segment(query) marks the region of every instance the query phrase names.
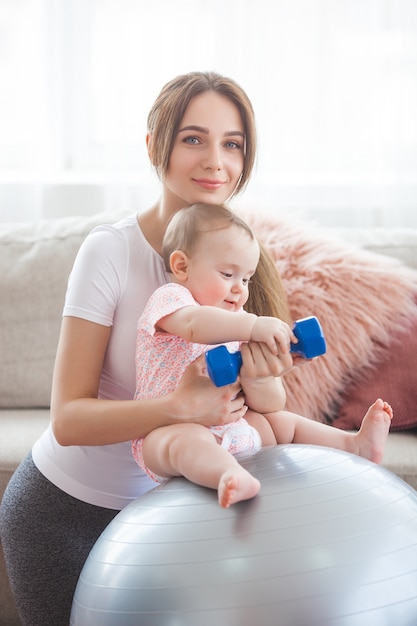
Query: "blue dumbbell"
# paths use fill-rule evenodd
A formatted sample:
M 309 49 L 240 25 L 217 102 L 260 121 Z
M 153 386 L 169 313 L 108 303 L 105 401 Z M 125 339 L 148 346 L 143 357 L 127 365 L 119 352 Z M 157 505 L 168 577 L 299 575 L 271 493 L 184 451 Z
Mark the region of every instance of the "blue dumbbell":
M 205 352 L 205 357 L 209 376 L 215 385 L 219 387 L 230 384 L 236 381 L 242 362 L 240 350 L 231 354 L 225 345 L 221 345 Z M 298 343 L 291 343 L 291 353 L 298 354 L 307 359 L 310 359 L 321 355 L 326 352 L 326 343 L 320 323 L 316 317 L 312 316 L 296 321 L 294 325 L 293 331 L 298 340 Z

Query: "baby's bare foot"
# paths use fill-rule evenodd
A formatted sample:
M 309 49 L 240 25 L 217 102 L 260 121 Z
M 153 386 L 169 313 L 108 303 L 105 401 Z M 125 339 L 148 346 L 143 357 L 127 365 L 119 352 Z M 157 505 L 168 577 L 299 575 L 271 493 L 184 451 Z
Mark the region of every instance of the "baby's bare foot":
M 226 471 L 222 476 L 219 482 L 218 489 L 218 496 L 219 504 L 224 508 L 228 508 L 234 503 L 254 497 L 260 491 L 260 482 L 248 472 L 242 468 L 238 467 Z
M 357 448 L 355 453 L 376 463 L 381 463 L 383 457 L 386 439 L 389 431 L 393 413 L 391 406 L 386 402 L 379 398 L 370 406 L 362 422 L 361 427 L 354 437 Z

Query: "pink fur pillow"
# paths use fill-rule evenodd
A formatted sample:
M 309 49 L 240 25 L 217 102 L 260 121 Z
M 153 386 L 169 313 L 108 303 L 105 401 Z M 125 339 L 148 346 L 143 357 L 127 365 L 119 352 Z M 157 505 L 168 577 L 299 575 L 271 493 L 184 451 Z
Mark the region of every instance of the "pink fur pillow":
M 296 223 L 248 213 L 247 218 L 260 240 L 266 245 L 276 262 L 286 288 L 293 320 L 315 314 L 320 320 L 327 341 L 327 353 L 316 360 L 294 369 L 284 379 L 287 392 L 287 408 L 321 422 L 331 421 L 336 417 L 339 406 L 346 402 L 345 391 L 350 385 L 366 379 L 368 386 L 379 377 L 375 366 L 387 359 L 400 343 L 393 341 L 393 335 L 400 327 L 405 331 L 417 322 L 417 273 L 394 258 L 369 252 L 350 244 L 324 236 Z M 355 405 L 354 410 L 359 411 L 358 424 L 366 408 Z M 374 388 L 375 398 L 367 399 L 368 404 L 385 390 Z M 391 376 L 395 382 L 402 373 L 400 369 L 398 375 L 391 370 Z M 392 397 L 386 400 L 391 401 L 395 412 L 396 399 Z
M 361 418 L 375 398 L 382 397 L 393 406 L 395 410 L 391 426 L 391 431 L 397 431 L 417 427 L 417 377 L 416 373 L 417 355 L 417 321 L 413 321 L 411 328 L 396 332 L 388 350 L 386 350 L 381 360 L 358 380 L 353 382 L 346 390 L 344 394 L 344 400 L 338 410 L 338 416 L 334 423 L 340 429 L 355 430 L 359 428 L 361 423 Z

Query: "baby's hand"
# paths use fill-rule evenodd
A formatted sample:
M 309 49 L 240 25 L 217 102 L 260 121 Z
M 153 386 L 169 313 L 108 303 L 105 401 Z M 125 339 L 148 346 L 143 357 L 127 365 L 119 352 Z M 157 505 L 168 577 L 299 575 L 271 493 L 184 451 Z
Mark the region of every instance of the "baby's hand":
M 251 341 L 265 343 L 274 355 L 290 353 L 290 343 L 298 341 L 289 325 L 275 317 L 260 316 L 256 321 L 252 329 L 251 337 Z

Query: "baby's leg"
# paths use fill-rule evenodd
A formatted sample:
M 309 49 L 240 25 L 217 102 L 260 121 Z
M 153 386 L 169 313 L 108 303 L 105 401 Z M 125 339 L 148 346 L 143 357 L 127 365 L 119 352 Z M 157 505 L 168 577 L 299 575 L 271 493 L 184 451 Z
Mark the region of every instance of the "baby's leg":
M 294 433 L 294 420 L 295 414 L 285 411 L 281 411 L 274 413 L 263 415 L 248 408 L 244 418 L 253 428 L 255 428 L 261 437 L 262 447 L 272 446 L 278 443 L 289 443 L 293 441 Z
M 378 398 L 369 408 L 363 419 L 360 430 L 356 433 L 350 433 L 328 425 L 319 423 L 291 412 L 281 411 L 265 415 L 268 420 L 274 433 L 278 443 L 297 443 L 321 445 L 347 451 L 358 455 L 377 463 L 382 462 L 385 444 L 393 415 L 392 409 L 389 404 Z
M 254 497 L 260 489 L 260 482 L 243 468 L 232 455 L 218 444 L 216 439 L 209 429 L 197 424 L 180 424 L 172 426 L 161 427 L 148 434 L 143 441 L 143 456 L 145 464 L 155 473 L 162 477 L 183 476 L 193 482 L 203 486 L 218 490 L 219 502 L 224 508 L 239 501 Z

